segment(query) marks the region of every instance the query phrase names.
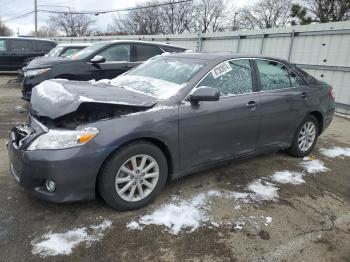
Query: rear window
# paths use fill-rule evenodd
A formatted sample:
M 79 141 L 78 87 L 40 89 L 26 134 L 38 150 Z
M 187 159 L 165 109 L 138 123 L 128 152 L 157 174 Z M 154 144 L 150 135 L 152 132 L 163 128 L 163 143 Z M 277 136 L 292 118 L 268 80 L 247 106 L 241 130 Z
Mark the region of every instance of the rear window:
M 59 56 L 65 57 L 69 57 L 71 56 L 80 50 L 84 48 L 82 47 L 71 47 L 73 48 L 68 48 Z
M 136 44 L 135 47 L 136 54 L 135 56 L 135 60 L 138 61 L 145 61 L 153 57 L 162 53 L 163 53 L 161 49 L 159 47 L 150 45 L 144 45 Z

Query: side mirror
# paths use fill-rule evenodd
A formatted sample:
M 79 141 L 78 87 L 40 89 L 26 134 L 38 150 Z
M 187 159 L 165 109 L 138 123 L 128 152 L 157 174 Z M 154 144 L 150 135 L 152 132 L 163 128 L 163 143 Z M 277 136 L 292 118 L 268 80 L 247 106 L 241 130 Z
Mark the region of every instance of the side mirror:
M 215 88 L 203 86 L 195 89 L 193 93 L 192 93 L 190 97 L 190 101 L 197 103 L 200 101 L 218 101 L 220 97 L 220 92 Z
M 100 63 L 104 63 L 106 60 L 103 56 L 97 55 L 93 57 L 90 61 L 91 63 L 96 64 Z

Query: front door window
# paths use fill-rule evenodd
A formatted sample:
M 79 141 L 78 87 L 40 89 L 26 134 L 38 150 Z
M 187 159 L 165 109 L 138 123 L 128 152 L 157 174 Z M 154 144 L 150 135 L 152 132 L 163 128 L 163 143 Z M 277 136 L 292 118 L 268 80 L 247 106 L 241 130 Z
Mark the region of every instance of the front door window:
M 215 88 L 219 90 L 222 96 L 238 95 L 252 92 L 252 73 L 249 60 L 241 59 L 239 60 L 234 60 L 227 62 L 222 63 L 217 66 L 202 80 L 198 86 L 206 86 Z

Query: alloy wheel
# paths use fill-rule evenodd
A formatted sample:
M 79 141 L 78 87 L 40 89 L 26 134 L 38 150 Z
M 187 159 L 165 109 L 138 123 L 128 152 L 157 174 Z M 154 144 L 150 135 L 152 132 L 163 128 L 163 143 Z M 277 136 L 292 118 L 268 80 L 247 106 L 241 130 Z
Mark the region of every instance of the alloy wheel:
M 133 156 L 126 161 L 124 163 L 120 168 L 116 176 L 115 182 L 115 186 L 117 194 L 124 200 L 130 202 L 140 201 L 148 196 L 155 188 L 158 182 L 159 176 L 159 166 L 156 160 L 152 157 L 148 155 L 143 154 Z
M 298 146 L 301 151 L 305 152 L 309 150 L 312 146 L 315 140 L 316 136 L 316 127 L 314 123 L 310 121 L 307 121 L 301 128 L 298 137 Z

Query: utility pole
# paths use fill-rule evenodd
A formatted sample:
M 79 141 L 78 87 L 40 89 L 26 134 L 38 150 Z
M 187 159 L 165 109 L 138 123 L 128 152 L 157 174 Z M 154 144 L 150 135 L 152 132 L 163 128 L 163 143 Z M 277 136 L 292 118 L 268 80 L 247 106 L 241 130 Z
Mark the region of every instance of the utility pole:
M 195 8 L 196 12 L 196 21 L 197 35 L 197 46 L 196 51 L 198 52 L 202 51 L 202 28 L 200 14 L 200 10 L 201 0 L 193 0 L 193 7 Z
M 37 35 L 37 0 L 34 0 L 34 14 L 35 18 L 34 16 L 35 20 L 35 35 L 37 38 L 38 33 Z
M 236 25 L 236 17 L 238 13 L 239 12 L 235 12 L 234 15 L 234 21 L 233 30 L 236 31 L 237 30 Z

